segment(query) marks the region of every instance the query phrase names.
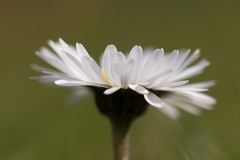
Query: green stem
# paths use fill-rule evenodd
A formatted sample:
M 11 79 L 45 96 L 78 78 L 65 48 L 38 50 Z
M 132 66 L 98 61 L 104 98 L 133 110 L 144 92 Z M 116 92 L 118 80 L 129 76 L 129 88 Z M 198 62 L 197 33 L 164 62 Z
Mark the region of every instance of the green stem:
M 129 121 L 125 121 L 119 120 L 121 121 L 115 120 L 111 120 L 112 128 L 113 144 L 114 156 L 114 160 L 129 160 L 129 129 L 131 122 Z

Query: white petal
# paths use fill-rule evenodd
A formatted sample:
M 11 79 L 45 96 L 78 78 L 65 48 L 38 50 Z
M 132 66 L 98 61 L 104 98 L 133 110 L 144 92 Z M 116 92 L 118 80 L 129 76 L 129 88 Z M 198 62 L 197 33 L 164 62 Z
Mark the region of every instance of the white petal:
M 83 56 L 82 59 L 82 61 L 81 61 L 83 65 L 85 70 L 88 74 L 89 76 L 90 74 L 95 83 L 104 83 L 103 80 L 103 79 L 102 75 L 101 70 L 98 65 L 94 60 L 89 57 L 85 56 Z
M 79 43 L 76 43 L 76 47 L 77 53 L 78 53 L 80 57 L 85 56 L 89 57 L 89 55 L 87 51 L 83 45 Z
M 180 116 L 180 111 L 171 105 L 166 103 L 164 106 L 165 107 L 162 107 L 159 111 L 163 112 L 165 115 L 175 120 L 177 120 Z
M 130 88 L 140 94 L 149 94 L 149 91 L 145 88 L 141 86 L 137 85 L 128 85 L 129 87 Z
M 148 56 L 145 56 L 143 62 L 143 66 L 140 72 L 141 72 L 141 79 L 143 82 L 147 82 L 149 78 L 151 78 L 160 72 L 164 72 L 164 69 L 159 66 L 161 65 L 162 67 L 163 57 L 164 53 L 163 50 L 155 50 L 154 52 L 150 53 L 148 53 Z
M 141 47 L 139 46 L 134 46 L 130 52 L 130 53 L 128 57 L 128 61 L 132 61 L 133 65 L 130 69 L 129 67 L 129 71 L 130 73 L 128 79 L 128 83 L 136 83 L 138 81 L 140 73 L 141 73 L 142 66 L 143 60 L 143 51 Z
M 115 84 L 114 79 L 112 75 L 112 62 L 113 64 L 115 60 L 116 62 L 116 57 L 118 57 L 118 52 L 115 46 L 113 45 L 108 45 L 106 48 L 102 57 L 101 66 L 105 73 L 107 78 L 111 84 Z
M 49 40 L 48 43 L 49 46 L 54 50 L 57 55 L 58 53 L 58 56 L 62 58 L 62 53 L 63 55 L 62 50 L 63 50 L 61 45 L 57 42 L 55 42 L 51 40 Z
M 209 88 L 215 85 L 217 83 L 214 81 L 209 81 L 205 82 L 193 83 L 192 84 L 184 85 L 184 87 L 188 86 L 186 87 L 199 88 Z
M 116 58 L 116 62 L 126 62 L 126 56 L 121 52 L 119 50 Z
M 74 80 L 69 80 L 59 79 L 61 80 L 57 80 L 54 82 L 56 85 L 63 86 L 74 86 L 72 87 L 77 86 L 93 86 L 106 88 L 106 86 L 102 84 L 98 84 L 85 82 Z
M 121 86 L 122 85 L 121 82 L 120 78 L 121 74 L 122 64 L 121 62 L 116 62 L 118 63 L 113 63 L 111 69 L 112 78 L 115 80 L 110 83 L 114 85 L 112 86 Z
M 43 47 L 44 48 L 41 48 L 38 52 L 37 50 L 36 55 L 54 67 L 59 70 L 65 73 L 68 73 L 69 71 L 65 65 L 59 57 L 58 57 L 48 49 Z
M 122 85 L 124 86 L 129 84 L 130 75 L 133 73 L 131 73 L 133 66 L 134 68 L 134 60 L 130 59 L 132 60 L 127 61 L 127 62 L 122 64 L 121 66 L 120 75 L 120 80 Z
M 76 104 L 78 103 L 84 98 L 92 94 L 91 93 L 91 92 L 89 88 L 85 87 L 77 87 L 77 89 L 75 89 L 71 95 L 67 97 L 66 101 L 65 101 L 67 106 L 71 106 Z
M 207 110 L 213 109 L 213 106 L 216 102 L 217 101 L 213 98 L 209 96 L 211 98 L 209 99 L 214 99 L 212 100 L 208 100 L 206 101 L 200 98 L 191 96 L 192 95 L 187 94 L 183 92 L 177 92 L 179 93 L 175 93 L 170 96 L 167 97 L 167 99 L 163 99 L 169 103 L 172 103 L 172 101 L 175 101 L 175 104 L 179 104 L 182 103 L 194 106 L 195 107 L 201 108 L 204 109 L 209 109 Z
M 64 76 L 66 75 L 62 76 L 55 74 L 47 74 L 45 75 L 38 76 L 32 77 L 30 77 L 30 79 L 35 80 L 39 80 L 40 82 L 47 83 L 51 83 L 51 84 L 56 81 L 60 79 L 63 80 L 69 80 L 69 77 Z
M 173 65 L 177 63 L 176 62 L 179 56 L 179 50 L 174 50 L 173 52 L 168 55 L 166 55 L 167 68 L 168 67 L 174 68 L 173 67 L 175 66 Z
M 201 110 L 197 107 L 191 104 L 184 102 L 180 100 L 176 100 L 172 99 L 168 101 L 170 102 L 168 103 L 170 103 L 175 106 L 185 111 L 186 112 L 188 112 L 195 115 L 199 115 L 201 112 Z
M 133 47 L 130 52 L 128 58 L 128 60 L 133 59 L 134 60 L 138 60 L 140 56 L 141 58 L 143 56 L 143 52 L 141 47 L 136 45 L 136 46 Z
M 186 80 L 182 80 L 184 81 L 169 82 L 165 82 L 165 83 L 160 81 L 160 83 L 158 82 L 156 82 L 155 86 L 154 84 L 154 89 L 159 90 L 172 90 L 176 89 L 173 87 L 176 87 L 181 86 L 186 84 L 190 81 Z
M 186 91 L 188 92 L 183 92 L 183 94 L 185 94 L 192 97 L 188 97 L 195 101 L 197 101 L 201 103 L 204 103 L 208 105 L 212 105 L 216 104 L 216 100 L 212 97 L 208 95 L 202 93 L 194 92 Z
M 200 54 L 200 49 L 198 49 L 194 51 L 194 54 L 193 52 L 189 58 L 187 58 L 187 60 L 181 65 L 180 69 L 183 69 L 187 67 L 191 64 L 198 58 L 199 58 Z
M 159 85 L 157 84 L 162 82 L 160 81 L 165 78 L 164 77 L 172 72 L 172 70 L 164 70 L 164 71 L 157 73 L 153 75 L 151 76 L 153 77 L 148 77 L 150 78 L 146 81 L 152 83 L 153 83 L 154 87 L 155 85 Z
M 59 38 L 59 41 L 63 48 L 65 48 L 65 50 L 68 50 L 69 48 L 68 44 L 61 38 Z
M 189 78 L 197 75 L 201 73 L 202 73 L 203 69 L 204 69 L 208 66 L 209 66 L 210 63 L 206 60 L 203 60 L 197 64 L 192 66 L 188 68 L 182 72 L 177 76 L 176 75 L 175 80 L 177 80 Z
M 180 92 L 184 92 L 188 91 L 195 92 L 201 92 L 208 91 L 208 88 L 214 85 L 215 85 L 215 81 L 211 81 L 205 82 L 196 83 L 185 85 L 186 83 L 184 85 L 184 81 L 181 81 L 177 82 L 170 82 L 168 86 L 168 84 L 166 85 L 161 85 L 163 86 L 162 88 L 160 84 L 160 87 L 156 87 L 155 89 L 162 90 L 166 90 Z M 187 81 L 186 81 L 187 83 L 189 82 Z M 174 85 L 175 83 L 177 85 Z M 173 85 L 171 85 L 172 83 Z
M 109 95 L 119 90 L 121 88 L 119 87 L 111 87 L 113 88 L 106 89 L 104 92 L 105 95 Z
M 184 92 L 188 91 L 193 92 L 201 92 L 208 91 L 208 89 L 202 88 L 196 88 L 184 86 L 182 87 L 175 87 L 171 88 L 167 87 L 159 88 L 162 90 L 169 91 L 180 92 Z
M 147 102 L 151 105 L 155 107 L 159 108 L 163 107 L 164 103 L 158 96 L 151 92 L 149 94 L 145 94 L 144 97 Z
M 184 62 L 189 55 L 190 54 L 190 50 L 189 49 L 187 50 L 180 50 L 179 56 L 176 63 L 174 64 L 173 69 L 174 70 L 179 70 L 180 67 Z
M 61 48 L 62 51 L 72 55 L 73 56 L 78 59 L 80 59 L 80 58 L 75 48 L 67 44 L 63 39 L 59 38 L 59 44 Z
M 191 105 L 186 104 L 182 106 L 179 105 L 178 107 L 180 108 L 184 111 L 190 113 L 194 115 L 200 115 L 202 112 L 200 109 Z
M 66 63 L 68 63 L 68 67 L 72 67 L 71 68 L 76 76 L 81 80 L 84 81 L 89 81 L 89 82 L 93 80 L 89 75 L 90 74 L 86 71 L 85 67 L 86 68 L 83 63 L 80 63 L 83 61 L 80 61 L 70 54 L 66 53 L 64 54 L 66 55 L 65 58 Z
M 41 76 L 31 77 L 31 79 L 35 79 L 35 80 L 37 79 L 41 81 L 48 82 L 54 82 L 56 80 L 61 79 L 68 80 L 70 77 L 60 72 L 52 70 L 42 67 L 38 65 L 32 65 L 31 68 L 37 71 L 44 73 L 45 74 Z
M 77 81 L 71 80 L 73 81 L 67 80 L 57 80 L 54 82 L 56 85 L 63 86 L 82 86 L 87 85 L 87 84 L 83 82 Z
M 80 80 L 84 80 L 81 78 L 87 78 L 83 76 L 81 72 L 82 69 L 77 65 L 76 61 L 72 60 L 75 59 L 77 59 L 77 62 L 78 61 L 80 60 L 76 58 L 77 57 L 74 54 L 66 50 L 67 46 L 65 46 L 65 49 L 63 48 L 64 42 L 61 43 L 63 43 L 61 46 L 61 44 L 53 42 L 54 41 L 49 41 L 48 43 L 61 58 L 62 62 L 63 60 L 62 64 L 64 67 L 65 65 L 68 70 L 69 70 L 67 74 L 71 74 L 69 75 L 76 77 L 74 78 L 79 78 Z M 71 57 L 69 56 L 70 54 L 71 56 Z M 75 58 L 70 58 L 73 57 Z

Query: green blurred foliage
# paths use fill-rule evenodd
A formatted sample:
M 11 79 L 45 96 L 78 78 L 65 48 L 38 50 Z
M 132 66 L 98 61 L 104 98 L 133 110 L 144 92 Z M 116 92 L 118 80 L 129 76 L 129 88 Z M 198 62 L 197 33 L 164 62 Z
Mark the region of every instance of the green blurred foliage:
M 70 43 L 80 42 L 84 44 L 92 56 L 97 59 L 107 44 L 114 43 L 121 51 L 128 51 L 133 45 L 138 44 L 144 46 L 162 47 L 169 51 L 182 48 L 201 48 L 202 56 L 210 60 L 211 65 L 206 72 L 194 80 L 204 80 L 215 79 L 219 84 L 208 93 L 219 99 L 214 111 L 206 111 L 199 118 L 185 113 L 178 122 L 170 120 L 154 109 L 150 109 L 146 115 L 135 123 L 132 129 L 132 160 L 157 160 L 161 159 L 168 160 L 236 160 L 240 159 L 240 144 L 239 140 L 240 130 L 239 101 L 240 95 L 239 48 L 240 26 L 240 2 L 232 0 L 193 0 L 125 1 L 115 1 L 87 0 L 83 1 L 71 0 L 34 0 L 8 1 L 0 0 L 0 44 L 1 48 L 0 59 L 1 82 L 0 99 L 0 160 L 75 160 L 79 159 L 94 160 L 98 159 L 107 160 L 112 158 L 110 126 L 107 120 L 97 112 L 92 97 L 86 98 L 82 102 L 70 107 L 65 105 L 65 100 L 71 93 L 71 89 L 44 86 L 27 78 L 37 74 L 29 68 L 30 64 L 37 63 L 43 64 L 33 53 L 51 39 L 55 40 L 60 37 Z

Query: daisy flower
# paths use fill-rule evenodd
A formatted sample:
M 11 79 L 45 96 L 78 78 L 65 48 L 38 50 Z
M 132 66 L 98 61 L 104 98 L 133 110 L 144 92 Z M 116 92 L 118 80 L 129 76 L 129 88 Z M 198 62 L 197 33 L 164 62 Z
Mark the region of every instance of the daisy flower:
M 47 83 L 54 83 L 59 86 L 74 87 L 87 87 L 95 91 L 102 92 L 105 97 L 117 94 L 119 99 L 119 94 L 128 91 L 134 92 L 137 96 L 138 100 L 143 100 L 152 106 L 158 108 L 165 114 L 170 117 L 175 119 L 179 117 L 179 109 L 196 115 L 200 113 L 202 109 L 211 109 L 216 101 L 214 98 L 203 93 L 215 84 L 213 81 L 202 82 L 198 83 L 189 83 L 189 79 L 202 73 L 209 64 L 207 60 L 203 59 L 196 63 L 193 63 L 200 57 L 200 52 L 197 48 L 192 54 L 189 50 L 175 50 L 170 53 L 165 53 L 163 49 L 148 50 L 144 50 L 139 46 L 134 46 L 131 50 L 128 55 L 124 54 L 113 45 L 108 45 L 100 59 L 100 64 L 97 64 L 93 58 L 88 53 L 82 44 L 77 43 L 75 47 L 69 45 L 61 39 L 57 42 L 51 41 L 47 42 L 51 49 L 43 47 L 35 54 L 55 68 L 55 70 L 49 69 L 35 65 L 34 69 L 43 73 L 44 74 L 36 78 Z M 131 103 L 131 99 L 129 99 L 128 103 Z

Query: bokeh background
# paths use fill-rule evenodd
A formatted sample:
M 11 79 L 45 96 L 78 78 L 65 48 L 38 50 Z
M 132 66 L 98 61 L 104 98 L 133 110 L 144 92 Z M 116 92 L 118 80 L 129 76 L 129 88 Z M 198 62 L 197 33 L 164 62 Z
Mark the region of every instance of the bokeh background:
M 201 116 L 197 117 L 184 113 L 179 121 L 170 120 L 155 109 L 150 109 L 145 116 L 138 120 L 132 128 L 131 151 L 131 160 L 240 160 L 240 154 L 240 74 L 240 54 L 239 50 L 240 42 L 240 2 L 231 0 L 172 0 L 146 1 L 134 0 L 130 1 L 72 0 L 29 0 L 9 1 L 0 0 L 0 68 L 1 72 L 0 85 L 0 160 L 94 160 L 98 159 L 105 160 L 112 159 L 110 126 L 107 120 L 98 113 L 91 96 L 84 99 L 79 103 L 70 106 L 66 105 L 66 99 L 73 92 L 68 88 L 45 86 L 28 78 L 38 74 L 30 69 L 30 65 L 34 63 L 43 64 L 33 53 L 46 43 L 48 39 L 56 40 L 60 37 L 70 43 L 81 42 L 96 60 L 107 44 L 114 43 L 121 51 L 128 51 L 134 45 L 161 47 L 168 51 L 175 49 L 188 48 L 194 49 L 201 48 L 202 56 L 207 58 L 212 63 L 204 74 L 194 79 L 193 81 L 215 79 L 219 84 L 208 92 L 219 100 L 213 111 L 205 111 Z

